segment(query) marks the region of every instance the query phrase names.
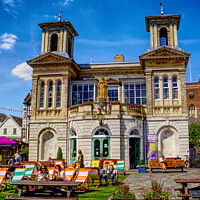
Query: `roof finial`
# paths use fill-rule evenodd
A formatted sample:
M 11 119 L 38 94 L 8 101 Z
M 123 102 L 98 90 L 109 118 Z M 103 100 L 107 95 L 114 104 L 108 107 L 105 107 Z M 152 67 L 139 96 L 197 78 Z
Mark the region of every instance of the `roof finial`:
M 93 62 L 93 56 L 91 56 L 91 65 Z
M 165 6 L 162 2 L 162 0 L 160 4 L 161 8 L 161 15 L 165 14 L 164 13 L 163 10 L 163 6 Z
M 63 13 L 63 12 L 60 8 L 59 11 L 58 9 L 59 13 L 58 21 L 61 21 L 61 13 Z

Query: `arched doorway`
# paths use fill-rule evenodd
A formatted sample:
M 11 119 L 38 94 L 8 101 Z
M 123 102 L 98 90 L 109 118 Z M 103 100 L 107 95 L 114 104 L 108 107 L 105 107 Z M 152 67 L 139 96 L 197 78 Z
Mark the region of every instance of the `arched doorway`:
M 166 28 L 161 28 L 160 31 L 160 46 L 167 46 L 168 44 L 167 30 Z
M 74 164 L 76 162 L 77 158 L 77 135 L 76 131 L 72 128 L 70 132 L 70 164 Z
M 132 169 L 137 168 L 135 167 L 139 164 L 141 156 L 141 138 L 140 131 L 138 129 L 134 128 L 130 130 L 129 135 L 129 168 Z
M 111 135 L 109 130 L 108 129 L 104 127 L 102 127 L 95 129 L 93 132 L 93 139 L 92 143 L 93 147 L 93 151 L 92 156 L 93 154 L 93 160 L 109 159 L 110 157 L 110 135 Z
M 39 159 L 44 160 L 48 160 L 49 157 L 54 158 L 56 158 L 57 150 L 57 141 L 55 137 L 54 133 L 53 133 L 50 131 L 47 131 L 43 132 L 40 136 L 40 155 Z

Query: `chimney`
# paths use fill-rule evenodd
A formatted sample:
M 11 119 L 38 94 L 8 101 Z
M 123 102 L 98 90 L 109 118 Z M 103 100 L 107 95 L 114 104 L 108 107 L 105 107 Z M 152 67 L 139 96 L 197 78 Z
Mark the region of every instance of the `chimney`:
M 114 61 L 117 62 L 124 62 L 124 56 L 122 55 L 117 55 L 115 56 L 114 57 Z

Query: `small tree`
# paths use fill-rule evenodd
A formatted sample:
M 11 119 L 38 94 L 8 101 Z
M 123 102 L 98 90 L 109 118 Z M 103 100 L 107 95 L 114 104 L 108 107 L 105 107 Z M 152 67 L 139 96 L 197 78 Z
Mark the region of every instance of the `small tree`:
M 62 162 L 63 158 L 63 155 L 61 147 L 58 148 L 57 156 L 57 160 L 61 160 Z
M 194 143 L 195 147 L 200 147 L 200 125 L 198 125 L 193 123 L 189 125 L 189 140 L 193 145 Z

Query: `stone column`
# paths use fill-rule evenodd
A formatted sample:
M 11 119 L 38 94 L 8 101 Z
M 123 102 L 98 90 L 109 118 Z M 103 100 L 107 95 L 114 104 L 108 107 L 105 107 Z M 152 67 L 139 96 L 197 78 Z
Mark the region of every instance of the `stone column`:
M 33 74 L 32 79 L 32 87 L 31 100 L 32 104 L 31 102 L 31 119 L 36 119 L 37 102 L 38 96 L 38 76 L 34 76 Z
M 65 28 L 64 32 L 63 45 L 63 51 L 65 51 L 66 53 L 67 49 L 67 30 Z
M 47 108 L 48 104 L 47 106 L 48 102 L 48 84 L 45 80 L 44 96 L 44 109 L 48 109 Z
M 152 87 L 152 76 L 151 72 L 146 72 L 146 92 L 147 108 L 147 115 L 152 115 L 153 113 L 152 108 L 153 110 L 153 106 L 152 95 L 153 94 Z
M 71 55 L 73 56 L 71 56 L 73 59 L 74 46 L 74 36 L 72 39 L 71 50 Z
M 169 95 L 170 105 L 172 105 L 172 98 L 173 100 L 172 91 L 172 80 L 170 76 L 168 80 L 169 88 Z
M 187 101 L 186 90 L 185 75 L 185 71 L 181 71 L 180 74 L 180 82 L 181 86 L 180 90 L 181 94 L 181 104 L 183 107 L 183 113 L 186 114 L 187 114 L 188 111 L 187 106 Z
M 56 83 L 54 80 L 53 84 L 53 88 L 52 99 L 52 109 L 55 109 L 56 107 Z
M 49 31 L 46 31 L 45 38 L 45 52 L 48 52 L 49 40 Z
M 60 37 L 59 42 L 59 51 L 63 51 L 63 30 L 61 30 L 60 32 L 60 36 L 59 39 Z
M 170 44 L 168 45 L 173 46 L 174 46 L 174 37 L 173 26 L 174 25 L 170 24 Z
M 178 25 L 174 24 L 174 46 L 178 46 L 177 32 L 177 26 Z
M 42 39 L 41 50 L 42 54 L 44 52 L 45 40 L 45 32 L 43 30 L 42 35 Z
M 153 47 L 154 46 L 153 35 L 153 27 L 154 26 L 150 25 L 150 47 Z
M 154 24 L 154 34 L 153 32 L 154 38 L 154 47 L 157 47 L 157 26 L 158 25 Z
M 62 88 L 63 86 L 62 90 L 62 94 L 61 96 L 62 100 L 61 98 L 62 105 L 62 109 L 65 116 L 67 116 L 67 109 L 69 105 L 69 75 L 65 75 L 63 78 L 63 81 Z
M 164 103 L 163 102 L 163 83 L 162 76 L 160 76 L 159 79 L 160 93 L 160 99 L 161 105 L 162 107 Z

